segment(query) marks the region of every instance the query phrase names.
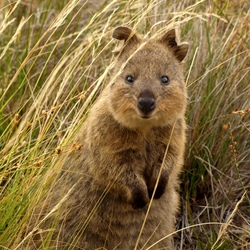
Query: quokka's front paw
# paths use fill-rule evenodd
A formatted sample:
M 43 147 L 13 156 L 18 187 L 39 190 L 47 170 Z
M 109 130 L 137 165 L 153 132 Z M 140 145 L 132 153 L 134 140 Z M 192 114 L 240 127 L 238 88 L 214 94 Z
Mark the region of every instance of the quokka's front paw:
M 167 178 L 160 178 L 158 185 L 156 189 L 156 191 L 154 197 L 155 199 L 159 199 L 164 193 L 166 188 L 167 182 Z M 150 198 L 152 197 L 154 188 L 155 185 L 148 188 L 148 194 Z
M 154 198 L 157 199 L 158 199 L 164 194 L 166 186 L 166 182 L 165 181 L 161 181 L 161 179 L 157 187 Z
M 144 207 L 149 203 L 149 199 L 148 194 L 147 192 L 141 189 L 137 188 L 133 189 L 132 193 L 132 197 L 131 204 L 134 209 L 139 209 Z

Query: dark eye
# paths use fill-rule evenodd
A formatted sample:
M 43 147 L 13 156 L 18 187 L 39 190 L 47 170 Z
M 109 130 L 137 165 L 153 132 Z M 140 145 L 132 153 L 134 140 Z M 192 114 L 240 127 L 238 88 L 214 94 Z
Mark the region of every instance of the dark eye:
M 129 84 L 135 83 L 134 82 L 134 78 L 130 75 L 129 74 L 126 78 L 126 82 Z
M 161 83 L 165 85 L 168 85 L 169 84 L 169 80 L 168 76 L 162 76 L 161 79 Z

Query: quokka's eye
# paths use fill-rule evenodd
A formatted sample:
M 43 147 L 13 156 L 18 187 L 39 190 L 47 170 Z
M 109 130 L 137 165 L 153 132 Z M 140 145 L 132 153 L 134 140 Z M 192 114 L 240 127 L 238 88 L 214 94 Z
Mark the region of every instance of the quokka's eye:
M 169 81 L 169 77 L 164 75 L 164 76 L 161 77 L 161 83 L 164 85 L 168 85 L 170 80 Z
M 134 79 L 131 75 L 127 75 L 129 76 L 126 76 L 126 81 L 129 85 L 130 84 L 134 83 Z

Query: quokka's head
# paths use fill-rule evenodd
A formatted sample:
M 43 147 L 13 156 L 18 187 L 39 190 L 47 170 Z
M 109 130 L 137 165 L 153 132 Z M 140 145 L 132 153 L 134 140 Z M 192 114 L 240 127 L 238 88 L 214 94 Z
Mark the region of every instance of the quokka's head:
M 183 78 L 182 65 L 181 61 L 185 58 L 188 50 L 188 44 L 177 45 L 176 39 L 175 30 L 171 30 L 159 38 L 144 41 L 130 29 L 126 27 L 117 27 L 113 33 L 113 38 L 125 41 L 120 51 L 115 52 L 116 56 L 115 76 L 113 81 L 110 86 L 110 94 L 109 98 L 111 111 L 114 117 L 120 124 L 133 129 L 144 127 L 163 126 L 174 123 L 177 119 L 184 116 L 186 105 L 186 87 Z

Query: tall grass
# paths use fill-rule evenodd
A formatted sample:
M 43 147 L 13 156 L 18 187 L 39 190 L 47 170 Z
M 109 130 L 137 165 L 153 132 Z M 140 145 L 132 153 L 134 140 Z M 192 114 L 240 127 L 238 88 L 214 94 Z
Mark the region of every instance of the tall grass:
M 59 156 L 71 150 L 76 150 L 81 145 L 71 142 L 75 132 L 84 121 L 92 104 L 107 83 L 112 72 L 112 52 L 117 44 L 111 39 L 112 30 L 119 25 L 125 25 L 135 28 L 145 37 L 156 35 L 174 27 L 178 29 L 182 41 L 189 41 L 190 49 L 186 64 L 186 80 L 189 92 L 189 104 L 187 112 L 188 130 L 188 139 L 185 166 L 182 177 L 182 186 L 180 191 L 182 199 L 180 215 L 177 222 L 176 249 L 248 249 L 250 245 L 250 170 L 250 131 L 249 113 L 250 79 L 249 36 L 250 6 L 247 0 L 233 1 L 197 1 L 185 0 L 176 2 L 136 0 L 132 1 L 84 1 L 80 0 L 62 1 L 19 1 L 4 1 L 0 3 L 0 152 L 0 249 L 15 249 L 23 241 L 27 239 L 23 236 L 33 207 L 44 195 L 44 191 L 52 180 Z M 69 142 L 73 146 L 68 149 Z

